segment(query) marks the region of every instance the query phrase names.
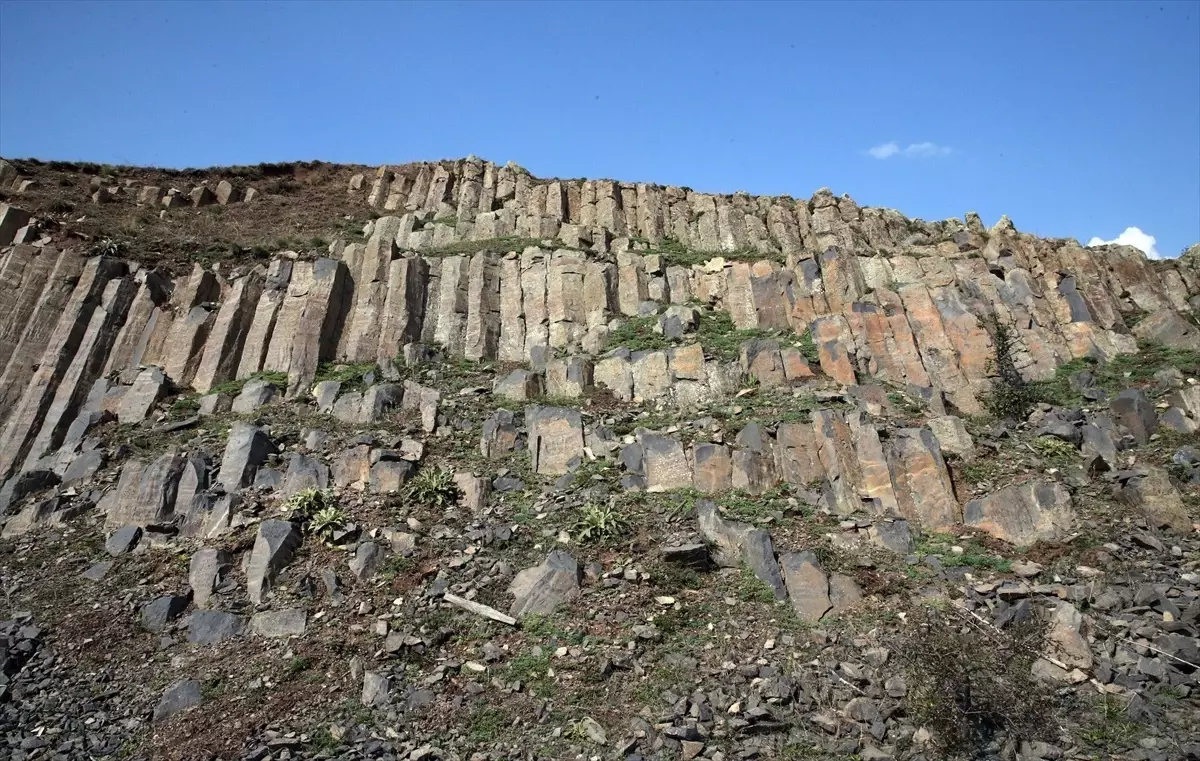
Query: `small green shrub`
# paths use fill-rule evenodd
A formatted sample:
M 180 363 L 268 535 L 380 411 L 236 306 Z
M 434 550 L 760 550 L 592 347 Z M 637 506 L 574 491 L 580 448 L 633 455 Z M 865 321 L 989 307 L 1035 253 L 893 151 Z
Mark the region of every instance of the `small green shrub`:
M 331 542 L 336 532 L 345 526 L 348 520 L 346 515 L 340 508 L 333 506 L 328 506 L 320 509 L 311 515 L 307 524 L 307 530 L 309 534 L 317 537 L 322 541 Z
M 628 532 L 630 526 L 626 518 L 611 505 L 602 506 L 596 505 L 589 505 L 584 508 L 582 517 L 577 524 L 575 534 L 576 541 L 581 544 L 614 539 Z
M 1031 445 L 1038 454 L 1048 460 L 1060 462 L 1070 460 L 1076 453 L 1075 447 L 1070 443 L 1054 436 L 1038 436 Z
M 342 385 L 342 390 L 360 389 L 366 386 L 365 375 L 377 371 L 377 365 L 371 362 L 359 363 L 339 363 L 321 362 L 318 367 L 315 376 L 315 382 L 332 381 L 339 381 Z
M 1035 392 L 1025 381 L 1016 367 L 1013 356 L 1016 339 L 1010 327 L 999 320 L 994 313 L 984 318 L 984 324 L 993 339 L 994 356 L 991 362 L 994 378 L 991 391 L 982 400 L 986 410 L 996 418 L 1022 420 L 1026 418 L 1037 399 Z
M 440 509 L 448 507 L 456 503 L 459 497 L 459 490 L 453 479 L 453 472 L 439 468 L 423 470 L 408 483 L 407 492 L 409 500 L 423 506 Z

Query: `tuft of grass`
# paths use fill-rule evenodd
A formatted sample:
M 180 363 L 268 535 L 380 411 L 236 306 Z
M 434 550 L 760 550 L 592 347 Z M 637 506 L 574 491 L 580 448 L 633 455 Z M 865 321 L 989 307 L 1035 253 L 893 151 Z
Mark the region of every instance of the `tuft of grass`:
M 468 720 L 467 736 L 471 742 L 481 745 L 491 744 L 502 738 L 506 729 L 511 726 L 513 719 L 507 712 L 500 708 L 485 704 L 475 709 Z
M 1104 694 L 1096 701 L 1080 736 L 1084 744 L 1108 754 L 1122 752 L 1132 746 L 1141 732 L 1141 726 L 1129 718 L 1126 707 L 1121 705 L 1118 696 Z
M 459 497 L 459 490 L 454 481 L 452 471 L 439 469 L 424 469 L 408 483 L 407 494 L 409 500 L 423 506 L 440 509 L 448 507 L 456 503 Z
M 989 553 L 984 546 L 972 539 L 959 539 L 947 534 L 935 534 L 930 536 L 924 536 L 916 542 L 915 553 L 922 555 L 931 555 L 937 557 L 942 566 L 947 568 L 968 567 L 980 570 L 989 570 L 1001 573 L 1011 572 L 1011 560 Z M 962 554 L 951 552 L 950 545 L 957 545 L 963 549 Z
M 377 371 L 377 364 L 368 362 L 362 363 L 338 363 L 322 362 L 318 366 L 315 376 L 315 382 L 331 381 L 339 381 L 342 385 L 342 390 L 353 390 L 363 388 L 367 385 L 364 378 L 367 374 Z
M 1090 357 L 1074 359 L 1058 367 L 1053 379 L 1029 384 L 1033 389 L 1039 401 L 1064 407 L 1081 406 L 1086 402 L 1081 395 L 1070 387 L 1070 377 L 1081 370 L 1090 370 L 1095 378 L 1095 385 L 1113 395 L 1126 388 L 1145 386 L 1153 382 L 1155 373 L 1161 370 L 1174 367 L 1189 376 L 1200 375 L 1200 351 L 1170 348 L 1150 341 L 1138 341 L 1138 353 L 1118 355 L 1106 363 L 1100 363 Z
M 429 248 L 424 253 L 433 256 L 466 255 L 484 252 L 506 253 L 515 251 L 520 252 L 529 247 L 535 247 L 544 248 L 542 241 L 538 239 L 513 236 L 503 236 L 495 238 L 471 241 L 463 241 Z M 553 248 L 566 248 L 556 242 Z
M 774 603 L 775 599 L 774 592 L 770 586 L 758 578 L 749 567 L 743 563 L 736 587 L 737 598 L 745 602 Z
M 1031 445 L 1038 455 L 1052 462 L 1064 464 L 1073 459 L 1076 454 L 1076 448 L 1070 443 L 1053 436 L 1038 436 Z
M 672 344 L 667 338 L 653 329 L 657 322 L 657 316 L 628 317 L 614 330 L 609 333 L 605 347 L 606 351 L 614 348 L 623 347 L 631 351 L 654 350 L 666 349 Z
M 281 389 L 286 389 L 288 378 L 286 372 L 276 371 L 262 371 L 240 379 L 225 381 L 210 388 L 208 394 L 225 394 L 233 396 L 238 395 L 249 381 L 261 379 L 266 381 Z
M 576 526 L 575 533 L 575 538 L 578 543 L 583 544 L 594 542 L 610 541 L 628 533 L 630 527 L 627 519 L 612 504 L 603 506 L 591 504 L 584 507 L 582 516 Z

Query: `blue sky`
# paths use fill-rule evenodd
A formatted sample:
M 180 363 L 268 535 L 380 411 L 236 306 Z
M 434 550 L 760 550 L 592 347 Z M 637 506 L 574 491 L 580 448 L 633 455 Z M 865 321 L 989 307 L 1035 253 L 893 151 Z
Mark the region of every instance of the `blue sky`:
M 617 3 L 198 3 L 0 2 L 0 155 L 183 167 L 303 159 L 373 164 L 477 155 L 499 162 L 514 160 L 540 176 L 599 177 L 683 185 L 706 191 L 808 195 L 821 186 L 928 220 L 978 210 L 988 224 L 1008 213 L 1019 229 L 1049 236 L 1114 239 L 1132 227 L 1157 239 L 1155 252 L 1171 257 L 1200 238 L 1200 2 L 1056 3 Z

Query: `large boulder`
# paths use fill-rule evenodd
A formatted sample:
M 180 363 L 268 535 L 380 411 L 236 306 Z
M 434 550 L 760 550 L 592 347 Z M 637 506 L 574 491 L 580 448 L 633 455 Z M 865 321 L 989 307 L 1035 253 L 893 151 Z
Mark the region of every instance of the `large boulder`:
M 228 612 L 207 610 L 198 610 L 191 614 L 188 631 L 188 641 L 194 644 L 203 644 L 210 645 L 217 644 L 227 639 L 240 635 L 245 630 L 246 620 L 242 617 Z
M 1075 518 L 1070 495 L 1061 483 L 1045 481 L 1031 481 L 1025 483 L 1008 486 L 985 497 L 968 502 L 964 512 L 964 524 L 981 529 L 1016 546 L 1028 546 L 1039 540 L 1056 541 L 1069 532 Z
M 1178 533 L 1187 534 L 1192 530 L 1192 520 L 1183 503 L 1181 495 L 1171 482 L 1167 472 L 1157 468 L 1146 468 L 1144 474 L 1131 477 L 1115 490 L 1118 498 L 1138 509 L 1149 523 L 1157 528 L 1167 528 Z
M 1139 389 L 1127 389 L 1120 392 L 1110 403 L 1110 410 L 1114 420 L 1130 434 L 1138 445 L 1145 445 L 1157 429 L 1158 423 L 1154 403 Z
M 647 491 L 658 492 L 676 489 L 691 488 L 693 483 L 692 469 L 681 442 L 676 438 L 654 433 L 644 432 L 637 437 L 642 449 Z

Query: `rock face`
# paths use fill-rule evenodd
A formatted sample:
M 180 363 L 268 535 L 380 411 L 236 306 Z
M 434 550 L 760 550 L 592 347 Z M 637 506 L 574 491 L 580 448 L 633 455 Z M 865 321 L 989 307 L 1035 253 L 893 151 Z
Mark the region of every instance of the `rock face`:
M 1007 487 L 984 498 L 968 501 L 964 513 L 964 524 L 977 527 L 1016 546 L 1028 546 L 1039 540 L 1053 541 L 1061 538 L 1071 529 L 1074 519 L 1071 497 L 1063 485 L 1057 482 L 1031 481 L 1026 483 Z

